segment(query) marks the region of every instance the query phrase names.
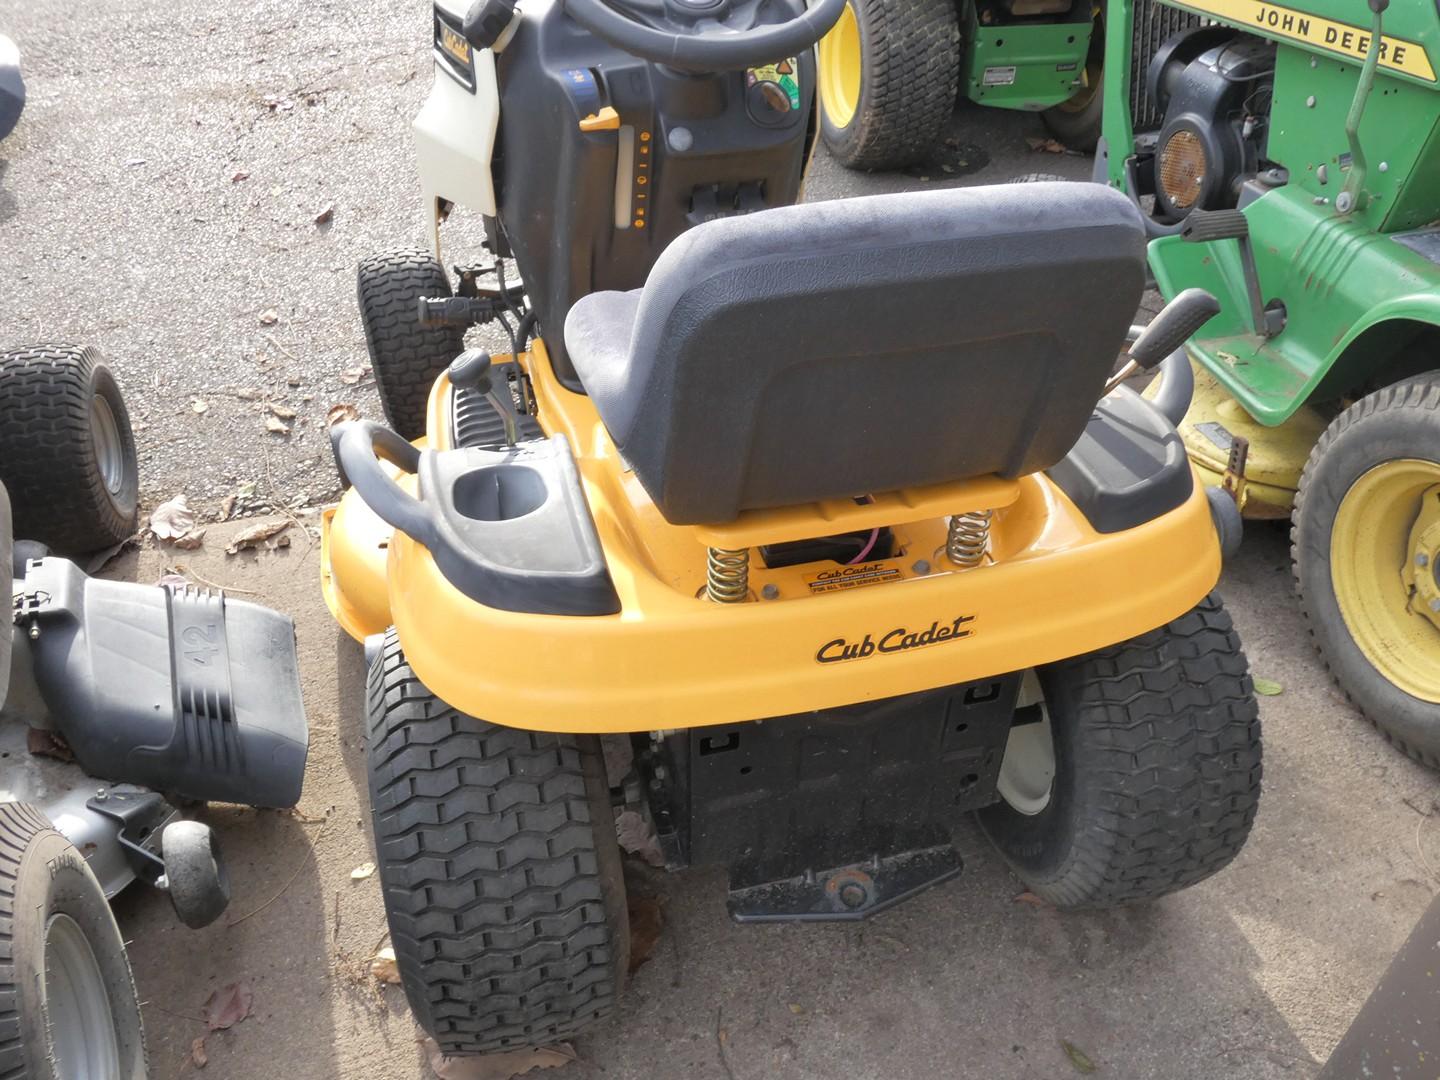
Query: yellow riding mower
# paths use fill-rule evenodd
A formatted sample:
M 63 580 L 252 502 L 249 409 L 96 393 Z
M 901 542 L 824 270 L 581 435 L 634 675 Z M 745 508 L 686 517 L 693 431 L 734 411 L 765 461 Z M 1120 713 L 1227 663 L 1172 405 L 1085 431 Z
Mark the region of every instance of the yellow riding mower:
M 1128 350 L 1139 367 L 1165 362 L 1168 399 L 1153 404 L 1107 379 L 1145 282 L 1140 214 L 1122 193 L 1076 183 L 938 191 L 715 214 L 687 229 L 680 204 L 715 206 L 713 176 L 779 178 L 756 193 L 777 200 L 799 181 L 804 130 L 783 141 L 753 119 L 749 77 L 774 47 L 710 55 L 711 32 L 678 19 L 662 50 L 572 0 L 501 23 L 502 68 L 525 80 L 524 108 L 500 123 L 504 170 L 520 170 L 516 149 L 548 147 L 526 186 L 502 185 L 490 232 L 517 255 L 524 290 L 462 271 L 459 296 L 413 295 L 387 327 L 366 318 L 373 342 L 408 337 L 405 352 L 372 351 L 386 403 L 403 401 L 437 319 L 509 311 L 515 355 L 456 350 L 432 379 L 416 439 L 364 420 L 333 430 L 346 495 L 324 517 L 322 584 L 331 612 L 369 655 L 369 768 L 377 859 L 403 983 L 417 1019 L 447 1053 L 485 1052 L 568 1037 L 613 1009 L 627 972 L 628 924 L 614 814 L 627 807 L 650 821 L 670 867 L 727 865 L 730 913 L 739 921 L 851 919 L 870 915 L 960 871 L 951 828 L 970 812 L 1029 889 L 1066 909 L 1160 897 L 1221 870 L 1245 843 L 1259 797 L 1261 738 L 1246 662 L 1214 589 L 1222 560 L 1212 501 L 1194 477 L 1172 423 L 1188 403 L 1180 344 L 1215 308 L 1198 290 L 1177 298 Z M 633 288 L 622 249 L 656 237 L 621 236 L 608 201 L 604 218 L 573 217 L 575 203 L 598 196 L 567 169 L 612 181 L 628 124 L 635 148 L 649 147 L 648 219 L 663 235 L 663 252 Z M 685 118 L 601 97 L 566 111 L 568 89 L 599 70 L 606 93 L 659 87 Z M 417 257 L 405 254 L 362 269 L 361 302 L 415 287 Z M 494 88 L 494 59 L 440 11 L 438 29 L 472 45 L 473 83 Z M 434 94 L 453 93 L 452 50 L 446 45 Z M 430 174 L 425 188 L 451 203 L 467 195 Z M 594 287 L 567 304 L 556 302 L 581 275 Z

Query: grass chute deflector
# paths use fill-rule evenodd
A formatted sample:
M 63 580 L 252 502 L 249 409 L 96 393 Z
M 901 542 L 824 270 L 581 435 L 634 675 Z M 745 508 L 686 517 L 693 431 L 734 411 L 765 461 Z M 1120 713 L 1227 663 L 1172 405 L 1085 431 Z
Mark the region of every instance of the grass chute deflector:
M 1260 732 L 1241 647 L 1214 590 L 1222 556 L 1211 507 L 1166 413 L 1124 386 L 1104 392 L 1144 285 L 1144 231 L 1129 199 L 1094 185 L 1041 183 L 797 205 L 815 77 L 809 49 L 741 70 L 681 71 L 620 51 L 553 5 L 537 4 L 503 24 L 488 49 L 463 38 L 464 14 L 436 8 L 436 83 L 416 123 L 428 229 L 465 207 L 485 216 L 491 256 L 447 270 L 433 252 L 393 251 L 362 263 L 358 295 L 387 421 L 343 424 L 331 433 L 347 493 L 324 517 L 322 586 L 332 613 L 369 654 L 369 771 L 377 860 L 400 969 L 414 1014 L 447 1053 L 483 1052 L 567 1038 L 611 1011 L 623 986 L 628 936 L 614 814 L 624 806 L 649 825 L 669 866 L 728 866 L 728 910 L 740 921 L 864 918 L 960 871 L 950 829 L 971 812 L 1033 891 L 1066 908 L 1158 897 L 1219 871 L 1244 843 L 1259 795 Z M 1204 313 L 1203 296 L 1166 311 L 1131 354 L 1184 397 L 1176 345 Z M 498 322 L 515 351 L 494 356 L 463 346 L 466 329 Z M 784 4 L 753 9 L 783 22 Z

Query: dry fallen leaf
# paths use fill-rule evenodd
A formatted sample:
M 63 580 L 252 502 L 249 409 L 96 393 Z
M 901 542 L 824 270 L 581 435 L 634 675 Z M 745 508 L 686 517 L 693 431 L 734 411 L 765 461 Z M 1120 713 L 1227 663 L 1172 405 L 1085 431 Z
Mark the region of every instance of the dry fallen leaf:
M 560 1043 L 553 1046 L 496 1053 L 474 1056 L 446 1057 L 432 1038 L 424 1037 L 421 1041 L 431 1068 L 440 1080 L 507 1080 L 538 1069 L 558 1068 L 579 1061 L 570 1043 Z
M 282 435 L 289 435 L 292 428 L 283 421 L 274 415 L 266 417 L 266 428 L 269 432 Z
M 270 412 L 276 417 L 285 421 L 293 421 L 297 415 L 294 410 L 282 405 L 271 402 L 267 406 Z
M 1050 153 L 1062 154 L 1066 152 L 1064 145 L 1052 138 L 1045 138 L 1032 137 L 1026 139 L 1032 150 Z
M 238 171 L 232 175 L 231 182 L 236 183 L 241 182 L 249 178 L 250 174 L 245 171 Z
M 227 554 L 233 555 L 244 549 L 251 548 L 271 540 L 288 529 L 291 523 L 287 518 L 278 520 L 262 521 L 248 527 L 235 535 L 227 549 Z
M 327 413 L 327 427 L 332 427 L 339 423 L 357 421 L 361 418 L 358 408 L 352 403 L 342 403 L 331 407 Z
M 359 383 L 371 369 L 367 367 L 346 368 L 341 374 L 340 381 L 346 385 L 354 385 Z
M 1265 696 L 1277 696 L 1283 693 L 1284 688 L 1282 684 L 1272 680 L 1261 677 L 1253 677 L 1252 682 L 1256 693 Z
M 354 868 L 351 872 L 350 876 L 352 880 L 363 880 L 372 876 L 376 870 L 376 865 L 372 862 L 367 861 Z
M 177 537 L 170 542 L 174 548 L 185 550 L 196 550 L 202 546 L 206 530 L 201 528 Z
M 202 415 L 208 411 L 210 405 L 206 401 L 197 398 L 192 400 L 191 407 L 193 412 L 198 415 Z
M 1013 897 L 1013 902 L 1027 904 L 1039 908 L 1044 908 L 1050 906 L 1047 902 L 1030 891 L 1026 890 Z
M 1097 1066 L 1083 1051 L 1067 1040 L 1061 1039 L 1060 1045 L 1076 1071 L 1084 1075 L 1094 1074 L 1097 1070 Z
M 274 309 L 268 309 L 260 314 L 259 319 L 260 324 L 268 326 L 273 325 L 278 322 L 278 312 Z
M 63 762 L 74 762 L 74 754 L 62 736 L 52 731 L 30 727 L 27 731 L 27 749 L 31 755 L 49 758 Z
M 370 961 L 370 972 L 373 978 L 382 983 L 391 984 L 399 984 L 401 980 L 396 957 L 393 948 L 387 946 L 380 949 Z
M 242 388 L 236 391 L 236 397 L 241 400 L 250 401 L 256 400 L 259 395 L 255 388 Z
M 191 1060 L 197 1069 L 203 1069 L 208 1063 L 208 1057 L 205 1046 L 205 1036 L 199 1036 L 192 1041 L 191 1054 Z
M 234 494 L 229 494 L 222 500 L 220 512 L 221 520 L 228 520 L 233 514 L 238 497 Z
M 628 971 L 632 974 L 651 958 L 660 939 L 664 923 L 659 897 L 630 894 L 626 896 L 630 929 L 630 950 Z
M 660 867 L 665 865 L 665 859 L 659 845 L 658 839 L 644 816 L 634 810 L 626 810 L 616 817 L 616 831 L 618 844 L 624 852 L 638 856 L 651 866 Z
M 210 1031 L 228 1029 L 250 1015 L 253 998 L 249 983 L 235 981 L 211 993 L 202 1009 L 202 1016 Z
M 788 1007 L 792 1014 L 798 1016 L 803 1015 L 807 1012 L 804 1007 L 796 1003 L 790 1003 Z
M 150 530 L 158 540 L 175 540 L 185 535 L 193 528 L 195 521 L 194 512 L 189 508 L 186 495 L 180 494 L 157 507 L 150 517 Z
M 317 225 L 323 225 L 332 221 L 334 214 L 334 204 L 328 204 L 315 215 L 314 222 Z

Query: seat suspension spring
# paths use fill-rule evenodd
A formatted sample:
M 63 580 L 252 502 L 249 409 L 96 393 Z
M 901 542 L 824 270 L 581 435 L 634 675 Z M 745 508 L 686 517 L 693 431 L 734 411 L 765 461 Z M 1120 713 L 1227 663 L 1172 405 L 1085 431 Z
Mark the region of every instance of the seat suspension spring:
M 746 601 L 749 593 L 748 575 L 749 571 L 749 549 L 725 549 L 712 547 L 707 549 L 707 572 L 706 595 L 709 600 L 719 603 L 734 603 Z
M 984 558 L 989 541 L 991 520 L 995 511 L 988 509 L 950 516 L 946 545 L 946 553 L 951 562 L 962 568 L 970 568 L 980 565 Z

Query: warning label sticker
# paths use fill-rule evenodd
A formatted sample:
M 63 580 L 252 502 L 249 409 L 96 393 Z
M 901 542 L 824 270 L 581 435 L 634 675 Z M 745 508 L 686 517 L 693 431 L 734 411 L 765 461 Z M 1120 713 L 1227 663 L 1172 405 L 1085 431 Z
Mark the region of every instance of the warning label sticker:
M 878 562 L 868 564 L 839 566 L 805 577 L 812 594 L 830 592 L 899 580 L 903 576 L 899 568 Z
M 1371 35 L 1368 30 L 1259 0 L 1179 0 L 1184 7 L 1251 27 L 1278 36 L 1305 43 L 1358 60 L 1363 60 L 1369 48 Z M 1386 35 L 1381 38 L 1379 66 L 1433 82 L 1437 79 L 1423 45 Z

